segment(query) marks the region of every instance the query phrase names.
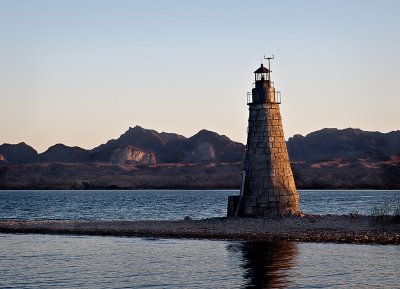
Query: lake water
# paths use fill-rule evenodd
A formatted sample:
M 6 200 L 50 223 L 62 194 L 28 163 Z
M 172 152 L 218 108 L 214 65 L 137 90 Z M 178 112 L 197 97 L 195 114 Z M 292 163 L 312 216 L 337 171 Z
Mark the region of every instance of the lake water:
M 82 219 L 93 220 L 135 220 L 158 219 L 170 220 L 183 219 L 186 215 L 196 219 L 226 216 L 227 196 L 240 194 L 238 190 L 216 191 L 175 191 L 171 190 L 159 191 L 128 191 L 121 190 L 115 191 L 98 190 L 94 191 L 28 191 L 0 191 L 0 219 L 63 219 L 78 220 Z M 400 191 L 312 191 L 300 190 L 300 207 L 303 212 L 315 214 L 345 214 L 357 212 L 366 215 L 371 214 L 371 208 L 387 203 L 393 206 L 400 204 Z
M 400 246 L 365 245 L 280 242 L 274 243 L 172 239 L 45 235 L 0 234 L 0 288 L 350 288 L 400 288 Z M 123 219 L 127 220 L 148 219 L 181 219 L 187 215 L 197 218 L 224 216 L 226 210 L 227 195 L 238 194 L 238 191 L 0 191 L 0 219 Z M 357 211 L 362 214 L 370 214 L 371 207 L 387 203 L 396 204 L 400 202 L 400 191 L 300 191 L 301 209 L 309 213 L 325 213 L 346 214 Z

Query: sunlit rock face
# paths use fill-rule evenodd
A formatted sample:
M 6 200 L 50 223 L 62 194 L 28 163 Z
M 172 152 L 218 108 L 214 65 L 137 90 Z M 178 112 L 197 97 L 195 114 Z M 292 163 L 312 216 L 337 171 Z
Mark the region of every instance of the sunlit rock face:
M 0 163 L 4 164 L 8 163 L 7 159 L 2 155 L 0 153 Z
M 210 162 L 235 163 L 243 161 L 244 151 L 244 145 L 233 141 L 227 137 L 208 130 L 202 130 L 190 138 L 185 138 L 169 142 L 161 151 L 157 153 L 157 163 L 189 163 Z
M 121 164 L 136 164 L 151 165 L 156 163 L 156 157 L 155 153 L 139 149 L 132 146 L 128 146 L 123 146 L 115 147 L 107 149 L 94 153 L 92 153 L 91 158 L 92 162 L 104 163 Z
M 118 161 L 121 162 L 125 161 L 132 162 L 149 165 L 157 163 L 156 162 L 156 157 L 154 153 L 148 152 L 141 150 L 139 150 L 133 147 L 129 146 L 122 149 L 120 156 L 123 157 Z

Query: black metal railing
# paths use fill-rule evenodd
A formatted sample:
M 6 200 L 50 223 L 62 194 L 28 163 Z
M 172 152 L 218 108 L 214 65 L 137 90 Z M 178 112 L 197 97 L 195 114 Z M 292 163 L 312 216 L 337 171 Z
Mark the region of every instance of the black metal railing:
M 270 87 L 274 87 L 274 82 L 270 81 L 269 84 Z M 256 86 L 256 82 L 253 82 L 252 84 L 252 88 L 255 88 Z
M 257 91 L 254 98 L 253 97 L 253 93 L 251 92 L 247 92 L 247 104 L 258 103 L 274 103 L 281 104 L 281 92 L 279 91 L 270 91 L 269 94 L 270 94 L 269 97 L 265 97 L 265 95 L 258 95 Z

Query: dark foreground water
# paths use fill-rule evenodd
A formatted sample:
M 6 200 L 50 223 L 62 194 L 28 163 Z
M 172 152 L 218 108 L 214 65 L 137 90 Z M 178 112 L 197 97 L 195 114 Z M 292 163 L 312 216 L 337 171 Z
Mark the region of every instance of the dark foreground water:
M 395 246 L 349 245 L 343 244 L 293 243 L 256 243 L 196 240 L 152 239 L 84 236 L 24 235 L 0 235 L 0 288 L 7 288 L 234 288 L 395 288 L 399 288 L 400 248 Z
M 0 234 L 0 288 L 350 288 L 400 288 L 400 246 L 302 243 L 285 242 L 269 243 L 256 243 L 224 241 L 78 236 Z M 0 191 L 0 219 L 123 219 L 127 220 L 150 219 L 181 219 L 186 215 L 196 218 L 225 216 L 227 195 L 238 194 L 238 191 Z M 350 213 L 371 214 L 371 208 L 387 203 L 393 206 L 400 203 L 400 191 L 300 191 L 301 209 L 308 213 L 321 213 L 346 214 Z
M 195 219 L 226 216 L 227 196 L 239 194 L 239 191 L 174 191 L 170 190 L 160 191 L 106 191 L 98 190 L 96 191 L 0 191 L 0 219 L 68 219 L 75 220 L 79 219 L 98 220 L 135 220 L 158 219 L 170 220 L 181 219 L 186 216 L 190 216 Z M 400 204 L 400 191 L 300 191 L 300 209 L 306 213 L 319 214 L 345 214 L 358 212 L 359 214 L 370 215 L 372 208 L 386 203 L 393 207 Z

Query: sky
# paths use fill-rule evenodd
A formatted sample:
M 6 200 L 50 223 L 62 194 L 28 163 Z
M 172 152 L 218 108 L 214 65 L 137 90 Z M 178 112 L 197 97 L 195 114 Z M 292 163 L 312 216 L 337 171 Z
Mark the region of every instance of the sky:
M 245 142 L 248 113 L 245 94 L 251 90 L 255 70 L 259 67 L 263 57 L 274 54 L 271 77 L 282 96 L 281 112 L 286 139 L 297 134 L 305 135 L 313 131 L 328 127 L 341 129 L 351 127 L 365 130 L 387 132 L 400 129 L 400 1 L 337 0 L 333 1 L 307 0 L 299 1 L 173 0 L 165 1 L 39 0 L 0 0 L 0 144 L 25 142 L 40 152 L 57 143 L 90 149 L 122 134 L 130 127 L 137 125 L 158 131 L 174 132 L 189 137 L 204 128 L 223 134 L 236 141 Z

